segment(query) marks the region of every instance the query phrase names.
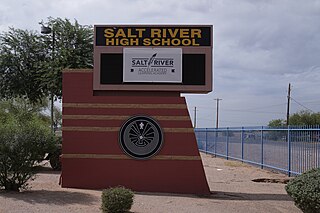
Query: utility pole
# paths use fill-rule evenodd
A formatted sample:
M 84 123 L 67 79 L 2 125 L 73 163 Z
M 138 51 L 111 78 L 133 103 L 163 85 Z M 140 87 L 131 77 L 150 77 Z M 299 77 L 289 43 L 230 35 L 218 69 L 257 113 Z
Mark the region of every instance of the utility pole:
M 219 120 L 218 121 L 219 117 L 219 101 L 223 99 L 216 98 L 218 99 L 213 99 L 216 100 L 217 105 L 216 110 L 216 128 L 218 128 Z
M 287 103 L 287 116 L 286 125 L 288 126 L 289 125 L 289 121 L 290 109 L 290 101 L 291 95 L 290 97 L 291 91 L 291 86 L 290 82 L 288 88 Z
M 197 107 L 194 107 L 194 128 L 196 128 L 196 120 L 197 122 L 196 118 L 197 112 Z

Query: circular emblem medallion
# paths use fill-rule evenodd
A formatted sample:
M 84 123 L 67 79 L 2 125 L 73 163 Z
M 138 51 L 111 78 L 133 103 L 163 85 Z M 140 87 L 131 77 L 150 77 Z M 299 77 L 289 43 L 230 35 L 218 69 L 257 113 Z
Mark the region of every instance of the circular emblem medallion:
M 122 148 L 125 153 L 130 156 L 137 159 L 144 159 L 149 158 L 156 154 L 161 148 L 163 143 L 163 136 L 162 131 L 159 124 L 155 120 L 150 117 L 146 116 L 135 116 L 128 119 L 122 126 L 119 133 L 119 141 Z

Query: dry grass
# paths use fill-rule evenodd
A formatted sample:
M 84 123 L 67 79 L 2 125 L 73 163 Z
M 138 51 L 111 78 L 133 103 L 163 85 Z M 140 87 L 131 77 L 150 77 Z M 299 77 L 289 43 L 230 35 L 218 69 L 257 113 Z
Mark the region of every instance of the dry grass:
M 225 167 L 226 166 L 233 167 L 250 167 L 250 166 L 244 163 L 236 161 L 228 161 L 224 162 Z

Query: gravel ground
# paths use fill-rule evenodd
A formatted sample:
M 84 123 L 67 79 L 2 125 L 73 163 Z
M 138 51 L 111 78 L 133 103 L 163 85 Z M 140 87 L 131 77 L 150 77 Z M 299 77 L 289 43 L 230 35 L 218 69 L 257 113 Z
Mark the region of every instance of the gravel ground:
M 294 204 L 292 200 L 286 193 L 284 188 L 285 184 L 277 183 L 256 183 L 251 180 L 261 178 L 278 179 L 282 180 L 287 179 L 286 175 L 274 173 L 234 161 L 229 161 L 219 158 L 215 158 L 209 155 L 201 154 L 206 174 L 212 194 L 210 197 L 200 197 L 189 195 L 166 194 L 152 193 L 135 193 L 134 204 L 130 212 L 188 212 L 205 213 L 209 212 L 224 213 L 234 212 L 241 213 L 268 213 L 290 213 L 301 212 Z M 26 191 L 18 193 L 0 191 L 0 213 L 8 212 L 12 213 L 21 212 L 44 212 L 48 213 L 52 212 L 56 213 L 77 212 L 82 213 L 100 212 L 101 197 L 101 190 L 89 190 L 62 188 L 58 185 L 60 173 L 52 171 L 46 166 L 37 175 L 36 179 L 30 183 L 32 188 Z

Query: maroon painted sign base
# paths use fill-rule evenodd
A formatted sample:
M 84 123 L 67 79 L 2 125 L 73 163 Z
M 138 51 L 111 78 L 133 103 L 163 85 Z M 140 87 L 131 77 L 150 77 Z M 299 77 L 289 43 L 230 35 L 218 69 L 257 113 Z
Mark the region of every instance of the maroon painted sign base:
M 146 192 L 154 192 L 200 194 L 210 194 L 196 140 L 184 98 L 175 94 L 163 96 L 156 93 L 144 95 L 138 93 L 129 93 L 119 96 L 94 93 L 93 89 L 93 70 L 66 70 L 63 74 L 63 122 L 62 135 L 63 139 L 62 150 L 62 187 L 100 189 L 122 185 L 135 191 Z M 143 115 L 150 116 L 158 122 L 163 130 L 164 140 L 163 146 L 159 153 L 147 160 L 136 160 L 126 155 L 122 150 L 119 143 L 119 130 L 123 123 L 130 117 L 135 115 Z

